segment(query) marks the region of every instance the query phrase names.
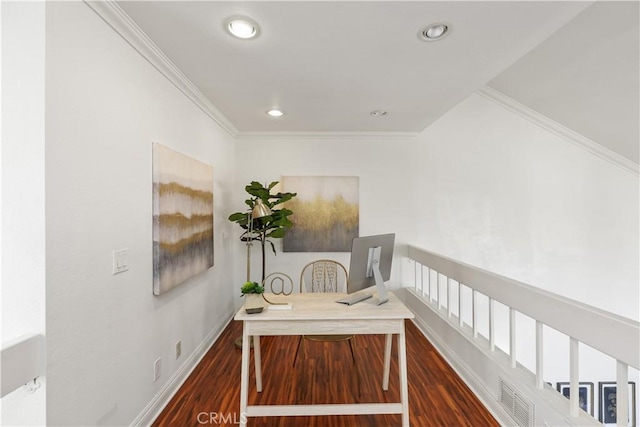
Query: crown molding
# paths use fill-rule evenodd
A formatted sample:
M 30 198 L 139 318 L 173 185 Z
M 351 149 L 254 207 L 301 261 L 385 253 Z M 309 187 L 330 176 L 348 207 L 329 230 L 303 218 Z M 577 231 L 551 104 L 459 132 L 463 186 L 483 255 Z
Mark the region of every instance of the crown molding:
M 114 0 L 84 0 L 85 3 L 142 56 L 217 124 L 234 138 L 238 135 L 238 130 L 202 93 L 161 50 L 127 14 Z
M 413 139 L 421 132 L 369 132 L 365 131 L 361 132 L 302 132 L 290 131 L 276 132 L 239 132 L 236 138 L 238 141 L 257 140 L 267 140 L 271 141 L 278 140 L 334 140 L 338 139 L 342 141 L 347 140 L 355 140 L 359 141 L 366 140 L 386 140 Z
M 639 176 L 640 169 L 638 164 L 616 153 L 586 137 L 535 111 L 502 93 L 485 85 L 484 87 L 476 91 L 477 94 L 517 114 L 538 126 L 589 152 L 594 155 L 613 164 L 634 175 Z

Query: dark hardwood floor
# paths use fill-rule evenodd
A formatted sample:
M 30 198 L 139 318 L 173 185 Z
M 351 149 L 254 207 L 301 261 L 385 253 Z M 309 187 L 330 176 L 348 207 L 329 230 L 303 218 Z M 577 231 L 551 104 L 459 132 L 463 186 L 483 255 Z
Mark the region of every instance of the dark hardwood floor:
M 389 389 L 386 393 L 381 388 L 383 363 L 384 335 L 369 335 L 356 337 L 356 354 L 357 364 L 354 369 L 348 343 L 305 342 L 306 352 L 300 354 L 294 368 L 293 359 L 298 341 L 298 336 L 266 337 L 261 338 L 263 377 L 263 393 L 256 392 L 252 356 L 251 359 L 249 404 L 300 404 L 323 403 L 399 402 L 397 354 L 397 344 L 394 338 Z M 412 426 L 499 426 L 496 421 L 426 339 L 412 322 L 406 321 L 407 358 L 409 387 L 410 421 Z M 237 425 L 240 419 L 239 408 L 241 351 L 234 347 L 234 339 L 242 334 L 242 323 L 232 321 L 155 422 L 153 426 L 168 426 Z M 337 427 L 400 426 L 400 415 L 364 415 L 359 416 L 285 417 L 262 417 L 249 419 L 248 426 L 273 427 Z

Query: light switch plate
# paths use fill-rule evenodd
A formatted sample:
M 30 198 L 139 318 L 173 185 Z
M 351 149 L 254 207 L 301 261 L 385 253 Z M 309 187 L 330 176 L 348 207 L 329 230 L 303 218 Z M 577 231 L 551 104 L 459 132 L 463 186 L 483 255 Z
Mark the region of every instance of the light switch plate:
M 113 275 L 129 270 L 128 255 L 128 248 L 113 251 Z

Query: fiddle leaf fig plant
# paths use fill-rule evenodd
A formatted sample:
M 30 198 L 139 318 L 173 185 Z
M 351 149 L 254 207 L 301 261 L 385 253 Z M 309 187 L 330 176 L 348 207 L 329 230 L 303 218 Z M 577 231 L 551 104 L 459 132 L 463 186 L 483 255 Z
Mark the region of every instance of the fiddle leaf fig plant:
M 283 238 L 285 236 L 287 229 L 291 228 L 293 224 L 288 217 L 294 213 L 290 209 L 276 207 L 295 197 L 298 193 L 282 192 L 272 194 L 271 191 L 278 183 L 278 181 L 271 182 L 267 187 L 256 181 L 252 181 L 244 190 L 251 196 L 244 203 L 249 207 L 248 211 L 234 213 L 229 216 L 229 220 L 238 223 L 244 232 L 240 235 L 240 240 L 246 243 L 256 241 L 260 242 L 262 258 L 262 281 L 264 281 L 266 264 L 265 266 L 266 256 L 265 249 L 267 242 L 270 246 L 275 256 L 276 252 L 275 245 L 271 239 Z M 271 210 L 271 214 L 258 218 L 252 218 L 250 225 L 251 212 L 259 200 Z

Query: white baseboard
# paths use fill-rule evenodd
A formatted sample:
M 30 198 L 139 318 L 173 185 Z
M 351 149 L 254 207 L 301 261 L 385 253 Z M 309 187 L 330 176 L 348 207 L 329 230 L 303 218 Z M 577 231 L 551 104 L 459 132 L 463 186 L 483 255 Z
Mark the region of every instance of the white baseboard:
M 233 318 L 234 313 L 230 312 L 220 318 L 222 319 L 196 348 L 169 380 L 136 418 L 132 421 L 131 426 L 150 426 L 159 415 L 183 384 L 211 347 L 217 340 L 228 324 Z

